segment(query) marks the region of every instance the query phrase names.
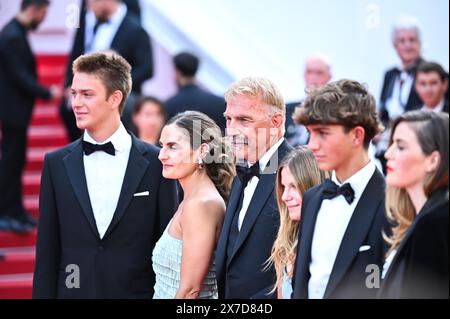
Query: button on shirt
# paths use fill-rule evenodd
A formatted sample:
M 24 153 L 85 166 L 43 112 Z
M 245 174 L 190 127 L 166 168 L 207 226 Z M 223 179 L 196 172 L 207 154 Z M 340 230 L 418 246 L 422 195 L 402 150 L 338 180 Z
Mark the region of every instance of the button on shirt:
M 102 239 L 112 219 L 117 206 L 129 157 L 132 144 L 131 136 L 127 132 L 122 123 L 118 130 L 109 138 L 101 143 L 96 142 L 85 130 L 83 140 L 95 144 L 104 144 L 112 141 L 116 152 L 115 157 L 102 151 L 96 151 L 88 156 L 83 155 L 86 178 L 88 191 L 98 231 Z
M 248 208 L 259 181 L 259 177 L 253 176 L 249 181 L 244 191 L 244 196 L 243 200 L 242 207 L 239 213 L 238 224 L 238 228 L 240 232 L 240 230 Z M 276 143 L 263 155 L 259 161 L 260 168 L 260 172 L 264 171 L 272 156 L 278 149 L 284 140 L 284 137 Z
M 335 172 L 332 173 L 332 181 L 339 186 L 349 182 L 355 193 L 354 201 L 350 204 L 345 200 L 344 196 L 338 196 L 329 200 L 323 200 L 317 216 L 311 249 L 311 262 L 309 268 L 311 276 L 308 285 L 308 297 L 312 299 L 319 299 L 323 298 L 341 242 L 356 206 L 369 181 L 377 168 L 371 160 L 366 166 L 342 183 L 338 181 Z

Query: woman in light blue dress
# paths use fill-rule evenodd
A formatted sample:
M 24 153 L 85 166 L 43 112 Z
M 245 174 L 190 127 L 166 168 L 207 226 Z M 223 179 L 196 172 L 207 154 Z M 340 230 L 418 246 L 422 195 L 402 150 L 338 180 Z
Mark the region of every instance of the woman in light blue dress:
M 163 176 L 168 179 L 177 179 L 182 187 L 184 196 L 177 210 L 154 249 L 152 258 L 154 271 L 156 276 L 154 299 L 170 299 L 174 298 L 185 299 L 201 298 L 210 299 L 218 297 L 217 284 L 215 274 L 214 253 L 223 222 L 226 204 L 235 172 L 234 164 L 230 148 L 221 135 L 220 129 L 212 119 L 202 113 L 189 111 L 176 115 L 163 129 L 160 140 L 161 148 L 159 158 L 163 165 Z
M 270 293 L 277 291 L 277 295 L 279 299 L 291 299 L 292 287 L 293 268 L 296 256 L 301 207 L 303 194 L 310 188 L 322 183 L 329 174 L 325 172 L 320 171 L 313 154 L 306 146 L 299 146 L 290 152 L 283 160 L 277 173 L 276 186 L 276 193 L 280 216 L 280 227 L 272 249 L 272 253 L 266 264 L 268 269 L 273 264 L 275 268 L 277 277 L 275 285 Z

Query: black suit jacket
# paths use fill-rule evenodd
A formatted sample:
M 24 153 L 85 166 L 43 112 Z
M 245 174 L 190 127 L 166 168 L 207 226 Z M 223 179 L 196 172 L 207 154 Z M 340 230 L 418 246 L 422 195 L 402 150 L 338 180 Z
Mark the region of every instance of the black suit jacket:
M 40 199 L 40 213 L 36 253 L 36 262 L 33 285 L 33 298 L 152 298 L 155 280 L 151 260 L 153 248 L 176 209 L 176 191 L 174 182 L 161 177 L 161 164 L 157 158 L 158 149 L 137 139 L 133 135 L 130 155 L 117 207 L 112 220 L 103 238 L 100 238 L 96 225 L 87 187 L 84 168 L 81 139 L 61 149 L 46 155 L 42 175 Z M 70 273 L 65 273 L 68 265 L 78 265 L 80 272 L 80 288 L 68 289 L 65 282 Z M 149 196 L 133 197 L 134 193 L 149 191 Z
M 387 272 L 381 288 L 380 297 L 385 298 L 449 298 L 449 198 L 448 187 L 435 192 L 428 200 L 407 231 Z
M 0 94 L 1 98 L 0 105 L 0 121 L 19 127 L 27 127 L 31 118 L 33 106 L 37 97 L 47 99 L 51 97 L 48 89 L 38 84 L 38 80 L 35 59 L 28 42 L 27 37 L 27 30 L 14 18 L 4 27 L 0 33 Z
M 165 104 L 168 118 L 169 120 L 177 114 L 188 110 L 201 112 L 207 115 L 213 119 L 221 129 L 224 134 L 226 123 L 223 113 L 225 112 L 226 104 L 224 99 L 204 90 L 193 84 L 180 87 L 176 95 L 167 100 Z
M 292 148 L 284 141 L 261 176 L 247 211 L 231 257 L 227 263 L 227 249 L 232 220 L 240 198 L 241 182 L 237 176 L 234 180 L 226 212 L 223 226 L 218 243 L 215 256 L 216 270 L 219 292 L 219 298 L 241 298 L 245 299 L 254 298 L 262 299 L 276 296 L 268 296 L 269 291 L 273 288 L 276 278 L 274 267 L 264 272 L 265 263 L 270 256 L 271 250 L 279 228 L 279 214 L 274 190 L 275 186 L 276 172 L 279 163 Z
M 381 120 L 385 126 L 388 125 L 390 118 L 386 105 L 387 101 L 392 95 L 394 87 L 396 81 L 398 76 L 402 72 L 397 68 L 392 68 L 385 73 L 384 79 L 381 92 L 379 114 Z M 407 102 L 405 106 L 405 112 L 408 111 L 419 109 L 422 107 L 423 103 L 417 93 L 415 89 L 415 80 L 414 80 Z M 415 78 L 416 71 L 419 64 L 425 62 L 421 57 L 416 65 L 409 70 L 410 74 Z
M 294 102 L 286 104 L 286 119 L 285 126 L 286 130 L 285 137 L 289 140 L 294 134 L 295 136 L 296 128 L 297 125 L 294 121 L 292 117 L 295 111 L 296 107 L 301 105 L 302 101 L 297 101 L 299 102 Z
M 140 24 L 135 15 L 131 13 L 127 13 L 112 41 L 111 45 L 111 49 L 115 51 L 127 60 L 132 67 L 133 92 L 140 94 L 143 82 L 149 79 L 153 76 L 153 61 L 152 48 L 149 36 Z M 73 76 L 72 67 L 72 63 L 76 58 L 85 53 L 85 18 L 82 14 L 80 22 L 80 28 L 78 28 L 70 56 L 66 74 L 66 88 L 71 85 Z
M 365 189 L 355 209 L 342 239 L 325 292 L 324 298 L 375 298 L 377 292 L 375 288 L 367 288 L 365 283 L 368 275 L 366 271 L 367 266 L 373 264 L 382 269 L 384 253 L 386 252 L 386 245 L 382 237 L 382 230 L 387 231 L 388 224 L 385 215 L 384 203 L 385 183 L 383 175 L 377 169 Z M 293 281 L 293 298 L 308 298 L 308 283 L 310 278 L 311 248 L 317 217 L 322 201 L 321 197 L 323 184 L 313 188 L 305 193 L 302 204 L 301 221 L 299 236 L 299 241 Z M 366 245 L 370 246 L 369 250 L 359 252 L 359 248 Z

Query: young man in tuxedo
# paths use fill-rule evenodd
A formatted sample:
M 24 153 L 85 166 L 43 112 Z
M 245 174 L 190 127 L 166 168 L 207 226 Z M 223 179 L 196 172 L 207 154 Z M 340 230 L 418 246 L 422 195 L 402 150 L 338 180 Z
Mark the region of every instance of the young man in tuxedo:
M 163 178 L 157 148 L 141 141 L 126 131 L 120 120 L 125 101 L 131 89 L 131 67 L 120 55 L 96 53 L 80 56 L 73 64 L 74 77 L 71 88 L 72 104 L 78 127 L 84 131 L 82 138 L 61 149 L 46 155 L 41 182 L 40 211 L 33 290 L 33 298 L 151 298 L 153 294 L 154 278 L 151 263 L 152 250 L 174 212 L 176 208 L 176 192 L 174 183 Z
M 265 270 L 265 263 L 269 257 L 279 226 L 279 216 L 274 191 L 276 174 L 279 163 L 291 148 L 283 138 L 285 121 L 285 105 L 281 93 L 272 82 L 263 78 L 252 77 L 242 79 L 232 84 L 225 94 L 227 105 L 225 113 L 227 124 L 227 134 L 231 141 L 235 156 L 239 164 L 237 168 L 238 176 L 234 179 L 216 252 L 215 262 L 219 293 L 219 298 L 275 298 L 274 294 L 268 295 L 275 282 L 275 272 L 273 267 Z
M 384 208 L 384 199 L 385 183 L 383 176 L 369 158 L 368 149 L 370 141 L 381 129 L 375 107 L 375 99 L 360 83 L 349 80 L 342 80 L 329 84 L 309 94 L 302 108 L 298 108 L 294 116 L 297 122 L 306 126 L 310 133 L 310 140 L 308 146 L 314 154 L 320 169 L 333 171 L 331 179 L 305 193 L 302 204 L 301 216 L 301 225 L 295 270 L 293 281 L 293 298 L 370 298 L 375 297 L 377 289 L 370 284 L 368 266 L 375 265 L 382 269 L 385 247 L 382 236 L 382 230 L 387 225 Z

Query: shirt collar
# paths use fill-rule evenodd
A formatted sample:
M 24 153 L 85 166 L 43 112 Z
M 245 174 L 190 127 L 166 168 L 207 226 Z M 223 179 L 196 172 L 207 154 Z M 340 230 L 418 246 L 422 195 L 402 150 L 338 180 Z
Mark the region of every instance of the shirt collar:
M 340 186 L 346 183 L 349 183 L 354 191 L 355 195 L 355 199 L 357 199 L 361 196 L 369 181 L 377 168 L 374 163 L 371 159 L 368 164 L 367 164 L 361 169 L 345 181 L 341 183 L 337 179 L 335 171 L 332 172 L 332 181 L 336 183 L 339 187 Z
M 127 13 L 127 8 L 125 4 L 121 3 L 120 3 L 117 10 L 116 11 L 105 24 L 110 25 L 118 25 L 122 22 L 125 17 Z M 93 30 L 94 26 L 95 25 L 97 20 L 93 11 L 89 10 L 88 10 L 86 14 L 86 25 L 89 25 L 89 29 Z
M 423 105 L 422 110 L 425 111 L 437 112 L 441 112 L 443 111 L 445 102 L 444 99 L 442 99 L 437 106 L 433 108 L 426 105 Z
M 110 18 L 108 23 L 112 25 L 118 25 L 122 22 L 124 18 L 127 13 L 127 8 L 125 4 L 120 2 L 117 10 Z
M 105 140 L 103 142 L 99 143 L 92 138 L 89 134 L 87 130 L 86 129 L 83 136 L 83 140 L 89 142 L 93 144 L 105 144 L 109 142 L 111 142 L 114 146 L 115 150 L 118 152 L 124 152 L 130 145 L 130 136 L 126 130 L 122 123 L 121 122 L 119 127 L 115 132 L 115 133 Z
M 283 137 L 273 145 L 272 146 L 261 158 L 259 161 L 260 171 L 261 172 L 263 172 L 273 155 L 277 150 L 284 140 L 284 137 Z

